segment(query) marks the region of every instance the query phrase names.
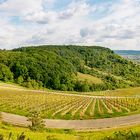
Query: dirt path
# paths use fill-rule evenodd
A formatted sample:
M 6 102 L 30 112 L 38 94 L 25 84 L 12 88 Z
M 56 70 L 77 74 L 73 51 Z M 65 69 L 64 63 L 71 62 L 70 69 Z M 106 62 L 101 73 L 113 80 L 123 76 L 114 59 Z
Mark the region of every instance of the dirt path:
M 140 114 L 136 115 L 134 115 L 121 117 L 111 118 L 102 119 L 90 120 L 57 120 L 45 119 L 45 126 L 48 128 L 53 128 L 70 129 L 75 129 L 79 130 L 86 129 L 101 129 L 114 128 L 124 126 L 138 124 L 140 124 Z M 12 114 L 2 112 L 2 120 L 9 123 L 16 125 L 25 126 L 27 126 L 31 123 L 29 122 L 28 122 L 26 117 Z

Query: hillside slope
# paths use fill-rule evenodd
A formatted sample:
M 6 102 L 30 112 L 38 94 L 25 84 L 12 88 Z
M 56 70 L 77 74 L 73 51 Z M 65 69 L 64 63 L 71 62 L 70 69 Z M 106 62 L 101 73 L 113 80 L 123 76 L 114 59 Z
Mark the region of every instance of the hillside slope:
M 31 87 L 35 88 L 46 87 L 52 89 L 66 90 L 87 91 L 104 90 L 111 89 L 128 87 L 133 86 L 140 86 L 140 66 L 138 66 L 132 62 L 124 59 L 116 54 L 110 49 L 96 46 L 89 47 L 81 46 L 39 46 L 37 47 L 26 47 L 15 49 L 10 51 L 0 50 L 0 80 L 5 81 L 11 81 L 27 87 Z M 86 80 L 77 81 L 75 78 L 78 72 L 85 74 L 89 74 L 102 80 L 102 83 L 92 84 L 96 82 L 93 82 L 90 83 Z

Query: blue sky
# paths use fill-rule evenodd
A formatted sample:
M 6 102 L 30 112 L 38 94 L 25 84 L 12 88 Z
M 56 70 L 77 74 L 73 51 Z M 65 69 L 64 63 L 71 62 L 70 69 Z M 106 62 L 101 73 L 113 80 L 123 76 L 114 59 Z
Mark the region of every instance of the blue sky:
M 112 49 L 129 49 L 140 50 L 140 4 L 140 0 L 30 0 L 26 1 L 20 0 L 0 0 L 0 49 L 10 49 L 19 47 L 24 46 L 32 45 L 49 44 L 65 44 L 88 45 L 98 45 L 108 47 Z

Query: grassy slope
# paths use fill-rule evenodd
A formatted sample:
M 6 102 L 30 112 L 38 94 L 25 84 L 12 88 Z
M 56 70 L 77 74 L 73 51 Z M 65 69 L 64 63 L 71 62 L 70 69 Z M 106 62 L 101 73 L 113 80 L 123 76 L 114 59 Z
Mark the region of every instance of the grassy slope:
M 84 93 L 82 94 L 89 95 L 96 96 L 94 95 L 99 96 L 123 96 L 127 97 L 132 96 L 140 96 L 140 87 L 136 87 L 132 88 L 120 89 L 112 90 L 102 91 L 96 92 L 92 92 Z
M 127 96 L 125 97 L 130 96 L 140 96 L 140 87 L 135 87 L 131 88 L 126 88 L 122 89 L 110 90 L 105 91 L 89 92 L 82 92 L 70 91 L 66 91 L 52 90 L 45 88 L 39 90 L 40 91 L 43 91 L 47 93 L 48 92 L 52 92 L 71 94 L 76 94 L 80 95 L 78 94 L 84 95 L 99 96 Z M 29 90 L 33 90 L 32 88 L 28 88 L 17 85 L 19 84 L 7 83 L 3 83 L 1 80 L 0 83 L 0 90 L 2 93 L 2 89 L 8 88 L 5 90 L 8 91 L 12 88 L 21 89 Z M 39 91 L 37 90 L 34 91 Z
M 118 80 L 123 80 L 125 83 L 129 84 L 133 84 L 134 82 L 129 81 L 131 80 L 127 80 L 121 76 L 119 76 L 112 74 L 108 72 L 102 71 L 97 68 L 91 68 L 87 66 L 85 66 L 86 69 L 93 70 L 99 74 L 100 75 L 105 76 L 109 75 L 113 77 Z
M 90 84 L 99 84 L 104 82 L 101 80 L 101 79 L 91 75 L 87 74 L 85 74 L 78 72 L 77 75 L 77 79 L 80 81 L 85 81 Z
M 87 138 L 84 139 L 87 140 L 89 139 L 85 139 L 88 138 L 90 137 L 91 140 L 93 139 L 94 140 L 101 140 L 105 137 L 112 136 L 115 132 L 122 131 L 126 131 L 126 132 L 131 130 L 136 133 L 139 133 L 140 131 L 140 125 L 135 126 L 125 127 L 112 129 L 99 131 L 94 131 L 93 133 L 93 131 L 85 133 L 85 132 L 79 134 L 81 135 Z
M 60 140 L 76 140 L 76 137 L 70 134 L 67 134 L 63 133 L 63 130 L 62 133 L 58 131 L 59 132 L 55 131 L 57 132 L 53 131 L 55 132 L 33 132 L 28 129 L 28 128 L 17 127 L 7 124 L 9 125 L 1 124 L 0 125 L 0 134 L 3 134 L 5 138 L 9 139 L 8 138 L 9 134 L 11 131 L 13 135 L 12 139 L 13 137 L 13 140 L 16 140 L 17 135 L 22 134 L 20 133 L 24 132 L 27 138 L 30 138 L 30 140 L 47 140 L 45 139 L 49 136 L 53 138 L 56 138 Z
M 135 126 L 125 127 L 113 129 L 99 131 L 83 132 L 79 132 L 64 130 L 49 130 L 42 132 L 33 132 L 31 131 L 27 128 L 18 127 L 7 124 L 0 124 L 0 134 L 3 134 L 5 138 L 8 138 L 9 133 L 12 132 L 13 136 L 13 140 L 15 140 L 17 135 L 22 134 L 20 133 L 24 132 L 26 136 L 30 138 L 30 140 L 46 140 L 47 137 L 50 137 L 55 139 L 56 140 L 79 140 L 80 138 L 80 137 L 84 139 L 82 140 L 86 140 L 90 137 L 92 139 L 96 140 L 100 140 L 105 137 L 107 136 L 111 136 L 114 132 L 119 131 L 127 131 L 132 130 L 134 132 L 140 132 L 140 125 Z

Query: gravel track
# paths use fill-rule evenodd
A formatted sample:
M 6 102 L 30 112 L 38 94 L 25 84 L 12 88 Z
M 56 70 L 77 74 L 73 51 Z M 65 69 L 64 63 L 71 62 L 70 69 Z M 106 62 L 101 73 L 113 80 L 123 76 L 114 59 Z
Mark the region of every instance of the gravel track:
M 94 129 L 96 130 L 101 129 L 114 128 L 123 126 L 127 126 L 136 124 L 140 124 L 140 114 L 136 114 L 138 115 L 125 116 L 123 117 L 107 118 L 103 119 L 87 120 L 60 120 L 48 119 L 44 119 L 45 125 L 47 128 L 51 128 L 68 129 L 85 130 Z M 5 122 L 13 124 L 13 125 L 26 126 L 30 125 L 30 123 L 26 117 L 2 112 L 2 120 Z

